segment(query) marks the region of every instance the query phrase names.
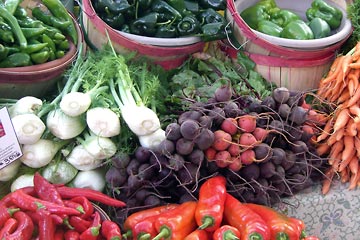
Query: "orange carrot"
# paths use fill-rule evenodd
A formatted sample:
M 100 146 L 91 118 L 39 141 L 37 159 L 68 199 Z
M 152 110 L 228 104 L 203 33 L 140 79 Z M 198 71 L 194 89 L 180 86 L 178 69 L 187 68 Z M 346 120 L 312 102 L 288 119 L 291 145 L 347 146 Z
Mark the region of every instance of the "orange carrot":
M 339 141 L 344 137 L 345 133 L 345 128 L 342 128 L 337 131 L 336 132 L 335 137 L 336 141 Z
M 359 101 L 360 97 L 360 87 L 358 87 L 355 91 L 353 95 L 352 97 L 351 95 L 351 97 L 347 103 L 347 107 L 349 107 L 355 104 Z
M 334 133 L 335 132 L 344 127 L 345 127 L 348 122 L 348 121 L 350 118 L 350 113 L 348 108 L 342 108 L 344 109 L 340 109 L 338 114 L 337 114 L 333 129 L 334 129 Z
M 360 120 L 360 106 L 356 104 L 353 105 L 349 107 L 349 112 L 353 115 L 355 116 L 354 119 L 355 122 L 359 122 Z
M 358 182 L 360 178 L 360 174 L 359 172 L 355 174 L 353 174 L 351 175 L 349 183 L 350 183 L 348 189 L 351 190 L 355 189 L 358 184 Z
M 321 143 L 316 146 L 316 151 L 319 156 L 321 156 L 325 155 L 329 153 L 331 148 L 330 147 L 327 143 Z
M 355 63 L 351 63 L 350 62 L 349 67 L 355 69 L 360 69 L 360 62 L 353 62 Z
M 344 147 L 344 145 L 343 141 L 339 141 L 335 142 L 331 147 L 330 154 L 330 156 L 338 156 L 338 154 L 339 154 L 343 151 Z
M 349 91 L 342 91 L 337 100 L 338 105 L 339 104 L 344 102 L 349 99 L 350 99 L 350 95 Z
M 353 60 L 352 61 L 352 56 L 350 55 L 344 55 L 344 58 L 342 64 L 342 68 L 343 72 L 342 70 L 343 79 L 343 81 L 346 75 L 347 77 L 347 75 L 351 69 L 349 66 L 352 62 Z
M 338 173 L 340 174 L 340 179 L 342 183 L 345 183 L 349 181 L 350 179 L 350 175 L 349 171 L 350 172 L 348 168 L 344 169 L 342 172 Z
M 329 136 L 333 126 L 334 120 L 334 118 L 329 118 L 323 129 L 321 133 L 317 138 L 316 141 L 319 142 L 325 139 Z
M 322 84 L 326 84 L 335 80 L 337 75 L 341 72 L 341 66 L 344 59 L 344 55 L 338 55 L 333 62 L 332 66 L 331 66 L 329 71 L 326 77 L 321 80 Z
M 352 174 L 357 174 L 359 166 L 359 160 L 357 156 L 355 154 L 349 163 L 349 168 Z
M 329 192 L 333 177 L 334 177 L 335 173 L 335 171 L 331 168 L 329 168 L 325 173 L 325 178 L 322 184 L 322 194 L 324 194 L 324 195 L 328 193 Z
M 357 125 L 358 125 L 354 120 L 353 118 L 350 118 L 348 123 L 345 128 L 345 133 L 343 134 L 353 137 L 357 135 Z
M 347 167 L 353 156 L 356 156 L 356 151 L 354 143 L 354 137 L 350 136 L 344 136 L 343 143 L 344 141 L 344 149 L 342 152 L 341 157 L 341 161 L 339 166 L 339 170 L 340 172 Z

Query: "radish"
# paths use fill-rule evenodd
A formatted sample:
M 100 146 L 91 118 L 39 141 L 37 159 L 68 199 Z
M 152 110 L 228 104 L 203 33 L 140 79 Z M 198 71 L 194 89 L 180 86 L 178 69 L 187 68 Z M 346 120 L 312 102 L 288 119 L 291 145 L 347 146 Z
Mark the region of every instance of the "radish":
M 259 143 L 258 142 L 253 134 L 249 133 L 244 133 L 240 135 L 239 142 L 240 146 L 244 147 L 245 148 L 251 148 L 255 146 L 255 145 Z
M 263 128 L 257 127 L 256 127 L 254 131 L 252 133 L 257 141 L 261 142 L 265 140 L 268 135 L 269 131 Z
M 236 157 L 232 157 L 231 159 L 231 163 L 228 166 L 229 169 L 235 172 L 239 171 L 242 167 L 243 166 L 242 164 L 240 155 Z
M 235 144 L 231 144 L 227 149 L 227 151 L 232 155 L 230 156 L 236 157 L 240 155 L 241 151 L 241 147 L 237 144 L 233 143 Z
M 208 161 L 214 161 L 215 159 L 215 155 L 216 157 L 217 150 L 213 149 L 215 148 L 209 147 L 210 148 L 206 149 L 204 153 L 205 153 L 205 156 Z
M 231 156 L 229 152 L 225 150 L 224 151 L 220 151 L 216 153 L 215 158 L 216 163 L 218 167 L 223 168 L 227 167 L 231 162 Z
M 242 152 L 240 156 L 241 156 L 241 163 L 245 165 L 249 165 L 253 163 L 256 160 L 255 155 L 255 154 L 254 150 L 250 149 L 248 149 L 243 152 Z
M 256 127 L 256 116 L 248 114 L 238 117 L 238 125 L 241 131 L 243 132 L 250 133 L 254 131 Z
M 216 130 L 214 133 L 214 141 L 212 145 L 212 147 L 216 150 L 221 151 L 227 149 L 231 144 L 232 140 L 232 136 L 228 133 L 222 130 Z
M 226 118 L 221 124 L 220 128 L 224 131 L 230 134 L 231 135 L 235 135 L 238 131 L 239 125 L 238 127 L 238 122 L 233 118 Z

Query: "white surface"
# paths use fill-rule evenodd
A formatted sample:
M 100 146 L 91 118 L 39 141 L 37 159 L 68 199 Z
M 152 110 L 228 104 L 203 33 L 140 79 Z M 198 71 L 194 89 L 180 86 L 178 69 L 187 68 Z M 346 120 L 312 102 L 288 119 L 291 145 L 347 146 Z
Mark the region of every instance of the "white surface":
M 295 48 L 308 49 L 319 48 L 329 46 L 338 42 L 342 40 L 350 34 L 352 26 L 351 21 L 347 18 L 347 14 L 343 7 L 332 1 L 326 1 L 331 5 L 337 7 L 342 10 L 343 16 L 341 24 L 339 28 L 333 31 L 329 37 L 319 39 L 303 40 L 288 39 L 284 38 L 276 37 L 262 33 L 252 29 L 253 32 L 258 36 L 276 45 L 287 47 Z M 302 19 L 306 21 L 306 17 L 305 12 L 307 8 L 311 7 L 312 0 L 293 1 L 285 0 L 276 0 L 276 4 L 281 8 L 286 9 L 293 11 L 299 15 Z M 236 1 L 235 3 L 238 13 L 240 13 L 246 8 L 256 3 L 259 0 L 248 0 L 244 1 Z
M 193 44 L 201 41 L 200 37 L 191 36 L 191 37 L 170 38 L 159 38 L 149 37 L 132 34 L 126 33 L 121 31 L 117 31 L 118 33 L 127 38 L 138 42 L 142 44 L 154 45 L 159 46 L 166 46 L 170 47 L 179 46 L 183 46 Z

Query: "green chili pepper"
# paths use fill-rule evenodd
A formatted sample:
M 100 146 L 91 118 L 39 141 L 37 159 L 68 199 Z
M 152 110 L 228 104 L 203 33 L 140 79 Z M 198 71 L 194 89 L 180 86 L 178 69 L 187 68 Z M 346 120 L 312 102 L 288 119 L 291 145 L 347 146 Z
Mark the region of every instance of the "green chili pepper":
M 292 39 L 303 40 L 314 39 L 314 35 L 310 27 L 302 20 L 295 20 L 291 22 L 284 27 L 282 33 L 281 31 L 280 37 Z
M 137 35 L 146 36 L 155 36 L 157 30 L 158 14 L 159 13 L 153 12 L 152 12 L 137 19 L 130 23 L 130 32 Z
M 226 23 L 218 22 L 214 22 L 212 23 L 208 23 L 201 26 L 201 30 L 202 32 L 201 37 L 202 41 L 207 42 L 217 40 L 225 39 L 227 36 L 227 34 L 230 34 L 230 29 L 227 30 L 226 27 Z
M 0 61 L 4 60 L 8 55 L 9 53 L 9 49 L 4 46 L 5 45 L 0 44 Z
M 294 20 L 301 19 L 300 16 L 293 12 L 289 10 L 285 9 L 279 9 L 279 10 L 274 12 L 271 14 L 270 15 L 271 21 L 281 27 L 284 27 L 289 23 Z
M 308 24 L 312 31 L 315 39 L 327 37 L 330 35 L 331 30 L 329 24 L 324 20 L 320 18 L 313 18 Z
M 63 57 L 64 55 L 65 57 L 65 51 L 63 50 L 57 50 L 55 53 L 56 58 L 58 59 Z
M 45 33 L 46 29 L 45 27 L 39 27 L 35 28 L 21 28 L 22 31 L 24 35 L 27 39 L 40 36 L 41 34 Z
M 41 21 L 32 19 L 32 18 L 28 16 L 24 18 L 19 18 L 17 19 L 20 27 L 31 28 L 42 27 L 43 25 L 43 23 Z
M 306 10 L 306 16 L 309 21 L 310 21 L 314 18 L 318 17 L 326 21 L 329 25 L 331 29 L 335 29 L 339 27 L 340 26 L 343 15 L 341 10 L 337 8 L 332 6 L 326 2 L 322 0 L 314 0 L 311 5 L 311 7 Z
M 162 21 L 166 22 L 165 21 L 171 20 L 170 21 L 183 19 L 182 18 L 182 15 L 174 8 L 166 2 L 162 0 L 153 0 L 151 7 L 151 10 L 154 12 L 158 13 L 158 21 L 162 22 Z
M 70 48 L 70 44 L 68 40 L 66 39 L 64 40 L 63 40 L 57 45 L 57 49 L 60 50 L 68 50 Z
M 66 36 L 58 29 L 54 27 L 44 24 L 42 25 L 46 28 L 45 33 L 48 36 L 52 39 L 55 39 L 62 40 L 66 39 Z
M 56 51 L 56 46 L 54 42 L 48 35 L 44 34 L 42 34 L 42 38 L 41 38 L 43 43 L 47 43 L 49 48 L 54 52 Z
M 200 32 L 201 30 L 201 25 L 200 23 L 194 15 L 187 15 L 189 16 L 185 16 L 177 25 L 177 30 L 180 36 L 184 36 L 193 35 Z
M 225 23 L 226 21 L 224 17 L 218 12 L 211 8 L 207 8 L 209 9 L 202 10 L 198 13 L 197 17 L 199 20 L 201 24 L 201 25 L 209 23 L 220 22 Z
M 171 24 L 165 24 L 167 25 L 162 25 L 157 28 L 157 33 L 156 31 L 155 37 L 164 38 L 173 38 L 177 36 L 177 30 L 175 26 Z
M 27 17 L 28 15 L 26 9 L 19 5 L 16 9 L 13 15 L 18 19 L 23 19 Z
M 22 49 L 21 48 L 21 52 L 27 53 L 29 54 L 41 51 L 41 50 L 47 46 L 48 46 L 48 43 L 35 43 L 33 44 L 28 44 L 26 48 Z
M 4 60 L 0 62 L 0 66 L 1 68 L 18 67 L 28 66 L 31 65 L 31 59 L 28 53 L 19 52 L 18 53 L 14 53 L 7 56 Z
M 20 47 L 26 47 L 27 43 L 27 40 L 22 32 L 18 22 L 17 23 L 17 19 L 5 8 L 3 3 L 0 0 L 0 17 L 2 17 L 8 24 L 11 28 L 13 32 L 14 35 L 18 41 Z
M 217 11 L 220 10 L 225 10 L 226 8 L 226 0 L 199 0 L 199 4 L 204 8 L 211 8 Z
M 20 51 L 21 50 L 17 47 L 15 47 L 5 46 L 5 47 L 8 51 L 8 55 L 10 55 L 14 53 L 19 53 Z
M 280 35 L 283 29 L 282 27 L 271 21 L 267 20 L 261 20 L 260 22 L 259 20 L 257 31 L 273 36 L 280 37 Z
M 49 60 L 50 55 L 49 51 L 41 51 L 39 52 L 38 52 L 30 54 L 31 61 L 35 64 L 41 64 L 47 62 L 48 58 Z
M 5 43 L 14 43 L 15 39 L 14 40 L 14 35 L 10 26 L 5 22 L 4 22 L 3 18 L 0 18 L 0 40 L 1 40 Z
M 66 28 L 66 32 L 70 37 L 74 44 L 78 42 L 78 36 L 76 27 L 74 22 L 67 10 L 63 4 L 60 0 L 42 0 L 42 3 L 47 7 L 54 17 L 55 17 L 62 20 L 69 21 L 71 24 Z
M 34 7 L 32 10 L 32 16 L 46 24 L 62 30 L 64 30 L 72 23 L 68 20 L 62 20 L 55 17 L 50 14 L 48 14 L 39 7 Z
M 16 9 L 20 3 L 22 1 L 18 0 L 5 0 L 4 3 L 4 5 L 7 10 L 10 14 L 14 15 L 14 14 L 16 10 Z

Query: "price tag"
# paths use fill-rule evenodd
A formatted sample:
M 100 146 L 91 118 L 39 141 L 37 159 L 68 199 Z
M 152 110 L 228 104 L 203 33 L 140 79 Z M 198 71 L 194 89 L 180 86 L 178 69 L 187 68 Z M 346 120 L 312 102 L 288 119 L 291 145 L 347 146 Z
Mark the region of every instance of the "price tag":
M 1 169 L 5 167 L 14 161 L 22 156 L 22 154 L 21 147 L 19 143 L 8 112 L 6 107 L 0 109 L 0 169 Z

